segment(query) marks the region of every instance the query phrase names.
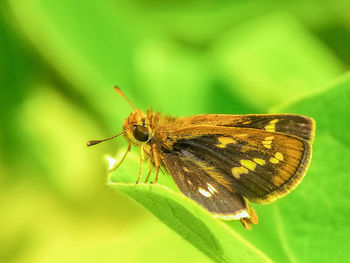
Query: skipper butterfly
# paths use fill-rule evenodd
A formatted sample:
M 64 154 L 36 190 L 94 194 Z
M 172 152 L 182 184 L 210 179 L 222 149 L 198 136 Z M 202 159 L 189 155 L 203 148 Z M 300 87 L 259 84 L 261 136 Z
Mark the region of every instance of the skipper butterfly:
M 258 224 L 258 217 L 249 203 L 267 204 L 286 195 L 298 185 L 305 175 L 311 159 L 311 144 L 313 139 L 315 126 L 314 120 L 306 116 L 290 114 L 256 114 L 240 115 L 206 114 L 179 118 L 168 116 L 149 110 L 145 112 L 135 108 L 118 87 L 114 88 L 130 105 L 134 111 L 125 119 L 121 133 L 106 139 L 89 141 L 89 146 L 123 135 L 128 143 L 128 147 L 115 167 L 120 165 L 133 145 L 139 147 L 140 153 L 140 168 L 136 183 L 140 182 L 143 164 L 147 158 L 155 170 L 154 182 L 157 184 L 159 169 L 164 168 L 171 176 L 182 193 L 212 213 L 214 217 L 226 220 L 240 220 L 244 227 L 250 229 L 252 224 Z M 147 183 L 152 168 L 145 179 Z

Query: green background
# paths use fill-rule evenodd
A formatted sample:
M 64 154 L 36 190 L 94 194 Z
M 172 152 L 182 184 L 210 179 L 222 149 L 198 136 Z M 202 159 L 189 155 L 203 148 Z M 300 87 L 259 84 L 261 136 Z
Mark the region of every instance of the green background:
M 344 262 L 349 258 L 350 212 L 349 204 L 350 180 L 350 77 L 347 73 L 350 63 L 350 4 L 348 0 L 238 1 L 140 1 L 9 0 L 0 2 L 0 262 L 244 262 Z M 259 224 L 248 232 L 237 222 L 222 222 L 214 219 L 205 211 L 179 193 L 168 176 L 162 174 L 158 185 L 135 185 L 138 168 L 138 151 L 134 150 L 119 169 L 108 176 L 106 155 L 115 156 L 127 146 L 122 138 L 91 148 L 86 147 L 87 140 L 107 137 L 120 132 L 123 121 L 131 111 L 130 106 L 112 90 L 117 84 L 136 106 L 142 109 L 152 108 L 177 117 L 204 113 L 227 113 L 234 114 L 280 112 L 303 114 L 313 117 L 317 124 L 313 160 L 306 178 L 298 188 L 286 197 L 268 206 L 254 206 L 259 216 Z

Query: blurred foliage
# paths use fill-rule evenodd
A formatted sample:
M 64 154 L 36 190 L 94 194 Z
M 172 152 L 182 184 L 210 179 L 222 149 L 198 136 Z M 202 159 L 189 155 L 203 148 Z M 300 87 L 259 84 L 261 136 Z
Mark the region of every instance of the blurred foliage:
M 345 244 L 349 233 L 347 198 L 349 191 L 349 157 L 350 140 L 346 131 L 349 126 L 349 80 L 345 77 L 338 81 L 333 81 L 348 71 L 350 59 L 350 5 L 348 0 L 234 1 L 111 1 L 5 0 L 0 3 L 0 229 L 0 262 L 209 262 L 222 259 L 213 256 L 205 246 L 199 246 L 195 235 L 185 236 L 177 222 L 158 214 L 160 221 L 149 212 L 158 200 L 154 198 L 147 210 L 119 192 L 115 192 L 106 186 L 106 165 L 102 157 L 107 153 L 114 155 L 126 145 L 121 138 L 92 149 L 85 148 L 86 140 L 105 137 L 119 132 L 124 119 L 131 109 L 111 88 L 118 84 L 134 104 L 143 109 L 150 107 L 177 116 L 205 113 L 237 113 L 291 112 L 309 115 L 316 119 L 318 131 L 314 146 L 314 160 L 305 181 L 290 195 L 270 206 L 256 208 L 260 217 L 260 224 L 248 233 L 236 221 L 225 224 L 213 222 L 229 229 L 231 236 L 221 228 L 214 235 L 221 242 L 231 242 L 243 250 L 252 247 L 274 262 L 316 262 L 343 261 L 349 257 Z M 118 182 L 131 180 L 137 169 L 137 157 L 131 154 L 116 175 Z M 197 210 L 176 195 L 186 210 L 180 210 L 186 214 Z M 143 196 L 143 190 L 133 189 L 129 195 Z M 242 252 L 236 261 L 241 261 L 250 254 Z M 167 198 L 172 198 L 172 194 L 160 192 Z M 198 225 L 212 219 L 201 214 L 206 219 Z

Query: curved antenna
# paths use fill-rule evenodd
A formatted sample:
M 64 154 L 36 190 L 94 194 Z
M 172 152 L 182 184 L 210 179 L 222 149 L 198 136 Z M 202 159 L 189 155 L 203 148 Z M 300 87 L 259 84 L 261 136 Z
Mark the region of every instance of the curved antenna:
M 119 136 L 123 134 L 123 132 L 122 132 L 118 134 L 105 139 L 97 140 L 91 140 L 87 142 L 87 146 L 92 146 L 100 143 L 106 141 L 110 140 Z
M 114 89 L 117 93 L 123 97 L 134 110 L 136 110 L 136 109 L 132 103 L 130 101 L 120 89 L 119 87 L 115 86 Z

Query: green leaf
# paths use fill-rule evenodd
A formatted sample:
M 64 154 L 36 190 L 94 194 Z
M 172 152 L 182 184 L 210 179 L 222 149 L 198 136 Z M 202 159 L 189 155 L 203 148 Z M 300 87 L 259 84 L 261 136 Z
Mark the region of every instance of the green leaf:
M 163 175 L 159 177 L 160 183 L 155 185 L 149 184 L 135 184 L 136 177 L 132 175 L 137 174 L 138 167 L 136 165 L 138 161 L 136 156 L 132 155 L 125 160 L 125 163 L 114 172 L 112 172 L 109 184 L 112 188 L 124 193 L 140 203 L 170 228 L 176 232 L 210 258 L 216 262 L 272 262 L 268 257 L 238 234 L 232 229 L 225 225 L 222 221 L 214 219 L 208 212 L 186 197 L 176 190 L 170 176 Z M 164 186 L 165 184 L 170 187 Z
M 213 262 L 208 257 L 192 246 L 189 246 L 187 241 L 163 224 L 155 220 L 144 220 L 141 224 L 135 225 L 130 229 L 112 240 L 112 242 L 94 247 L 80 248 L 76 258 L 72 258 L 71 254 L 67 256 L 66 262 L 98 262 L 100 263 L 109 262 L 138 263 L 143 262 L 158 262 L 177 263 L 181 262 L 202 263 L 208 263 Z
M 349 254 L 348 250 L 349 244 L 350 227 L 349 223 L 350 211 L 348 202 L 350 181 L 350 135 L 349 131 L 350 127 L 350 76 L 348 75 L 333 84 L 322 92 L 314 94 L 306 98 L 279 109 L 280 112 L 287 112 L 303 114 L 313 117 L 316 122 L 316 135 L 313 150 L 313 158 L 308 174 L 296 191 L 281 201 L 275 212 L 280 219 L 280 223 L 278 227 L 279 235 L 284 239 L 293 258 L 300 262 L 341 262 L 348 258 Z

